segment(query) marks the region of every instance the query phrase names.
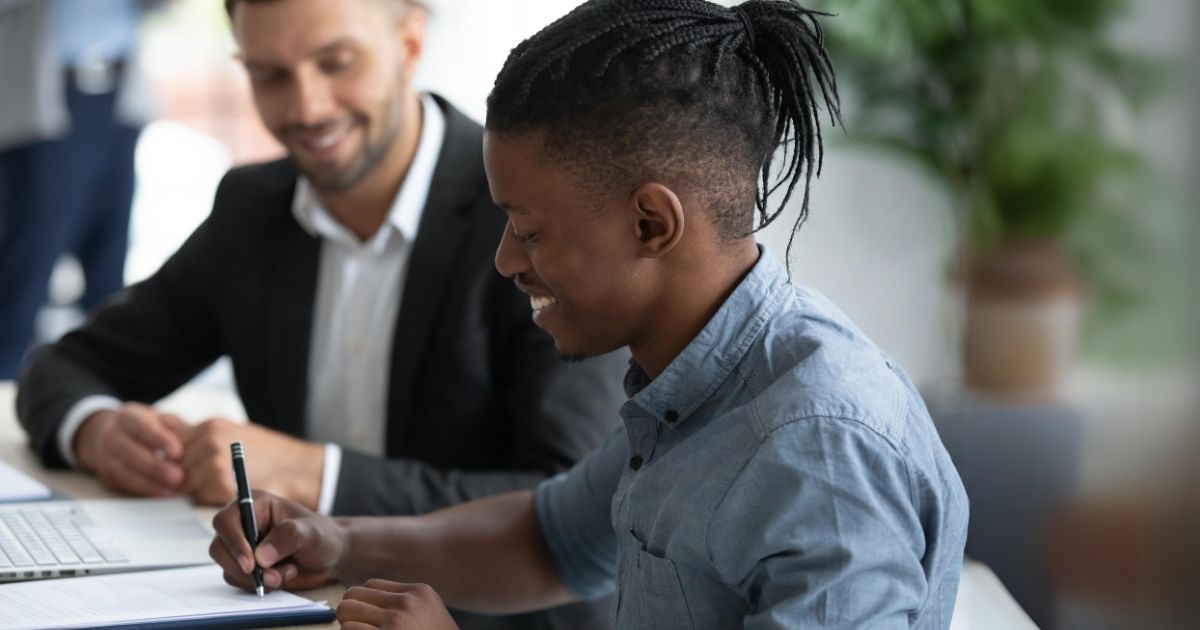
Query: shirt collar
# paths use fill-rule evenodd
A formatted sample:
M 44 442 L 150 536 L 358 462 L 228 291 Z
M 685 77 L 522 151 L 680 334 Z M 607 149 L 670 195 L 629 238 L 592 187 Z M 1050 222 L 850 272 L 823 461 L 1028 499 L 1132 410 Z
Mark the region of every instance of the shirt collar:
M 763 246 L 759 245 L 759 260 L 701 331 L 667 367 L 653 382 L 632 359 L 625 380 L 625 390 L 630 399 L 621 408 L 622 417 L 648 414 L 671 425 L 680 424 L 711 397 L 743 358 L 768 321 L 774 317 L 786 295 L 785 287 L 790 284 L 786 271 Z
M 415 240 L 429 191 L 434 170 L 444 141 L 445 117 L 437 103 L 427 94 L 422 94 L 420 98 L 422 109 L 422 128 L 417 151 L 393 202 L 385 225 L 367 242 L 378 244 L 385 242 L 388 225 L 392 227 L 409 242 Z M 310 182 L 301 174 L 298 178 L 292 206 L 293 215 L 302 228 L 311 235 L 355 246 L 362 246 L 354 235 L 325 209 Z

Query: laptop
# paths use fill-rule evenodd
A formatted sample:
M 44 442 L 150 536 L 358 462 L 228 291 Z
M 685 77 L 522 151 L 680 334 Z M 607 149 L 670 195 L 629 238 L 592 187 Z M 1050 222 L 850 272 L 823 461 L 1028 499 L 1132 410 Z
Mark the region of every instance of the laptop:
M 212 562 L 207 553 L 213 534 L 202 525 L 185 499 L 102 499 L 92 500 L 38 501 L 0 503 L 0 583 L 36 579 L 79 576 L 198 565 Z

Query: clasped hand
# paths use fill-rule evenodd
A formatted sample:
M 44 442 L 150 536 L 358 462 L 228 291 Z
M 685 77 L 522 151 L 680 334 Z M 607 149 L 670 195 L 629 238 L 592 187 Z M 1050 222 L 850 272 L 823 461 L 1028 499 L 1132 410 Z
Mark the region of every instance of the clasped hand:
M 130 403 L 117 410 L 100 411 L 87 419 L 76 434 L 74 448 L 82 467 L 95 473 L 103 484 L 120 492 L 144 496 L 170 496 L 185 494 L 201 504 L 222 506 L 235 496 L 229 444 L 242 440 L 247 452 L 248 471 L 252 485 L 281 494 L 314 508 L 317 504 L 324 461 L 324 446 L 299 440 L 254 424 L 243 424 L 220 418 L 210 418 L 192 427 L 176 416 L 142 404 Z

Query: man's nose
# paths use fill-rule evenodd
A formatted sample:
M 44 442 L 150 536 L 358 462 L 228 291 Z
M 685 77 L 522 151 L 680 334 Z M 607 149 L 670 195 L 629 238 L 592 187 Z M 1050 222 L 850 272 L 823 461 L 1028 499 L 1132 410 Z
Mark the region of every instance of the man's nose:
M 506 223 L 505 228 L 500 239 L 495 258 L 495 265 L 498 272 L 505 277 L 512 278 L 518 274 L 529 270 L 529 260 L 523 248 L 519 246 L 511 236 L 512 226 Z
M 289 122 L 294 125 L 301 125 L 306 126 L 318 124 L 329 119 L 335 113 L 335 101 L 329 79 L 311 69 L 303 69 L 297 73 L 293 82 L 293 92 L 290 104 L 289 117 Z

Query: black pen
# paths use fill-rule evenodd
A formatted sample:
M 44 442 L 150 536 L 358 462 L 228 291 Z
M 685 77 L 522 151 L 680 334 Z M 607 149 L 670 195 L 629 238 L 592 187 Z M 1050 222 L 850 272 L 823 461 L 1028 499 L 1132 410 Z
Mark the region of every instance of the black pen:
M 237 488 L 237 497 L 244 534 L 252 549 L 256 549 L 258 542 L 258 534 L 252 496 L 245 467 L 243 446 L 241 442 L 233 442 L 231 446 L 235 481 Z M 264 590 L 262 569 L 255 560 L 253 575 L 257 593 L 261 600 L 264 596 Z

